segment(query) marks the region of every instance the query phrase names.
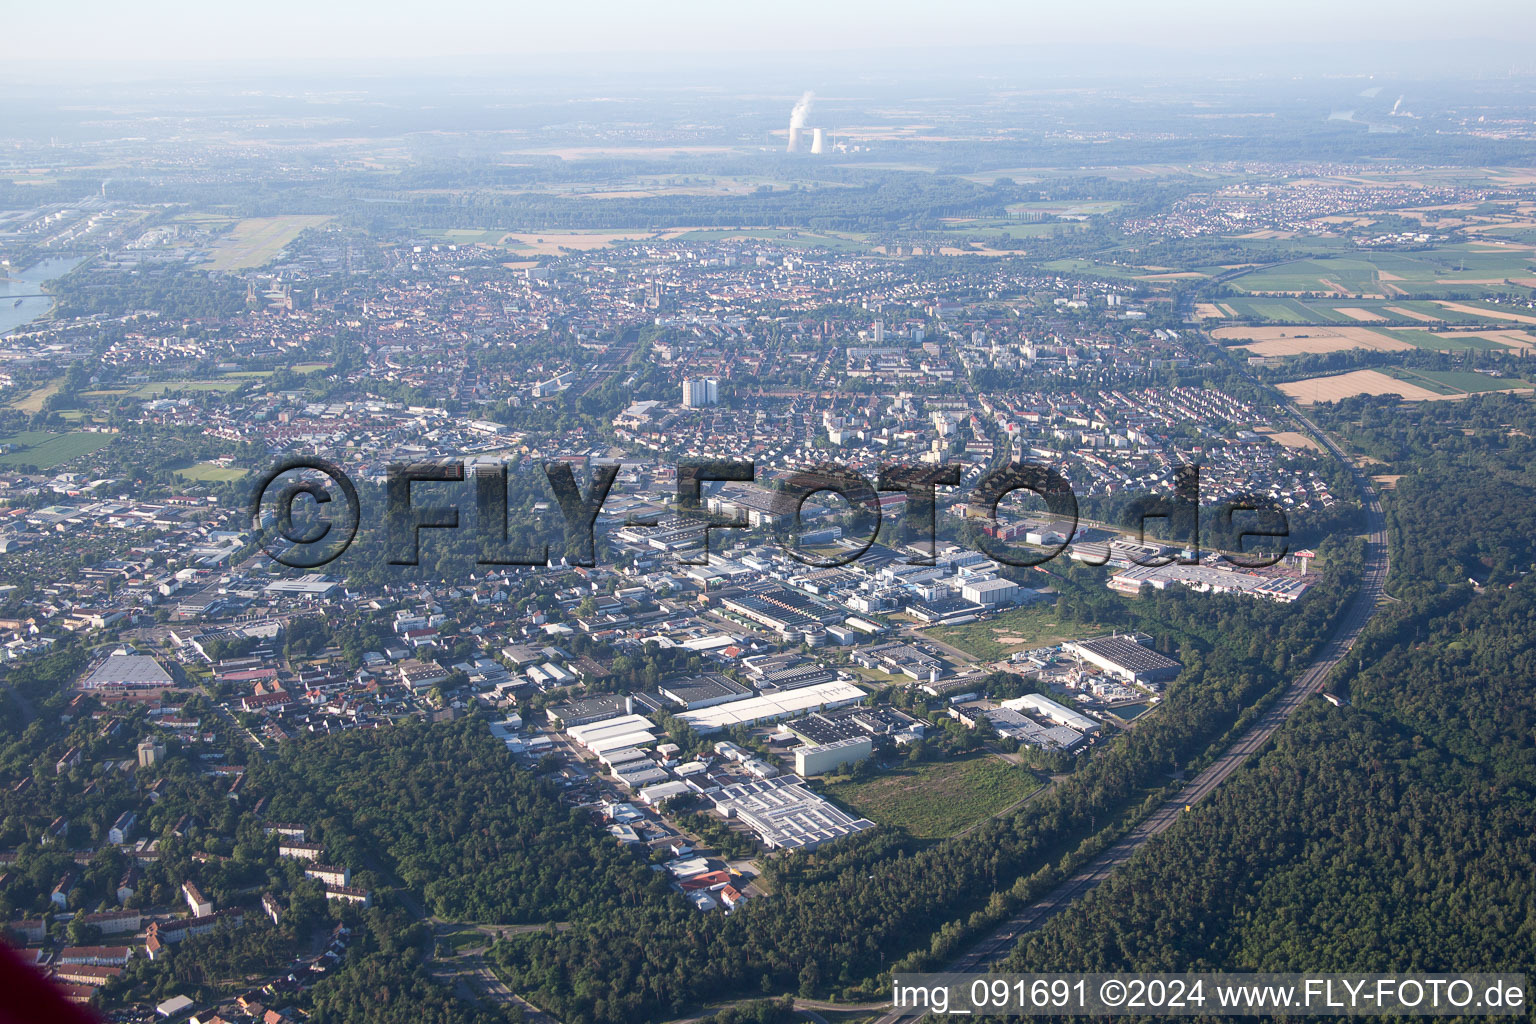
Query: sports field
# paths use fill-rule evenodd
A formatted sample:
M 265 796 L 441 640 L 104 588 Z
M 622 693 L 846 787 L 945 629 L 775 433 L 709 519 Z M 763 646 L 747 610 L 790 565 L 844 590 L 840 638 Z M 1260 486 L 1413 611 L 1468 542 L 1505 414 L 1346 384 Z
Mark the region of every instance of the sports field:
M 820 786 L 822 793 L 878 824 L 898 826 L 917 838 L 940 838 L 950 836 L 1022 799 L 1039 786 L 1030 772 L 991 755 L 981 754 L 961 760 L 899 768 L 865 781 L 843 779 Z
M 225 482 L 239 479 L 247 474 L 247 470 L 234 467 L 222 466 L 211 463 L 198 463 L 191 466 L 176 470 L 176 474 L 186 479 L 201 482 Z
M 114 434 L 80 431 L 63 432 L 29 431 L 0 437 L 0 447 L 10 448 L 4 454 L 0 454 L 0 466 L 11 468 L 22 466 L 35 466 L 40 470 L 48 470 L 79 456 L 93 452 L 111 442 Z
M 238 223 L 212 246 L 209 258 L 203 265 L 211 270 L 234 271 L 259 267 L 271 261 L 284 247 L 305 230 L 322 225 L 331 219 L 329 216 L 287 215 L 283 216 L 244 219 Z

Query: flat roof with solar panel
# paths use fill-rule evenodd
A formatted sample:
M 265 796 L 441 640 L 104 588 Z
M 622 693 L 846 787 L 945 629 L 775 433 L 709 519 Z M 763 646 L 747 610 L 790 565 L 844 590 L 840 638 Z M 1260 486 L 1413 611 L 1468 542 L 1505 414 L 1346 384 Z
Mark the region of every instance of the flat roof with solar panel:
M 1115 635 L 1067 643 L 1062 646 L 1069 653 L 1074 654 L 1107 671 L 1139 683 L 1158 682 L 1175 677 L 1182 668 L 1180 663 L 1157 652 L 1134 637 L 1122 635 Z

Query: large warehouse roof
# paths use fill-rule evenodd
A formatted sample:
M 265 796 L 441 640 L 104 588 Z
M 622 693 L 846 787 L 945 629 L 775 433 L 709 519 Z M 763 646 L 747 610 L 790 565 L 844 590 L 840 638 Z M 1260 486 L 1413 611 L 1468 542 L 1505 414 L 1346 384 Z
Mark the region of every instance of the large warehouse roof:
M 745 725 L 788 718 L 822 707 L 835 707 L 853 703 L 866 697 L 865 691 L 850 683 L 833 681 L 736 701 L 682 713 L 677 716 L 699 732 L 707 733 L 738 725 Z
M 1100 730 L 1100 724 L 1093 719 L 1077 711 L 1038 694 L 1025 694 L 1018 698 L 1000 702 L 1003 708 L 1026 711 L 1081 732 L 1092 733 Z
M 653 742 L 655 737 L 652 729 L 645 729 L 626 732 L 587 740 L 583 745 L 594 754 L 601 755 L 611 751 L 621 750 L 627 747 L 636 747 Z
M 574 740 L 585 745 L 587 741 L 609 736 L 653 728 L 653 724 L 643 716 L 635 714 L 630 714 L 579 726 L 574 726 L 565 731 Z
M 170 676 L 155 658 L 143 655 L 127 654 L 113 654 L 86 677 L 81 686 L 87 689 L 92 689 L 109 686 L 169 686 L 173 683 Z
M 815 847 L 821 843 L 873 827 L 875 823 L 863 818 L 856 818 L 806 788 L 798 778 L 790 777 L 750 782 L 725 787 L 714 798 L 717 809 L 728 816 L 734 816 L 746 822 L 771 849 L 799 849 Z

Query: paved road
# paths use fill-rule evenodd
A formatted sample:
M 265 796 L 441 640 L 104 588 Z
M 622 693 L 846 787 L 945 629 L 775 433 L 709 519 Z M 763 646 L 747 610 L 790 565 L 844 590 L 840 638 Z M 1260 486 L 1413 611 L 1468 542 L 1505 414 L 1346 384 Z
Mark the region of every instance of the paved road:
M 507 1008 L 515 1007 L 521 1014 L 526 1024 L 558 1024 L 555 1018 L 510 990 L 493 971 L 485 958 L 486 948 L 479 948 L 465 951 L 452 961 L 435 961 L 431 967 L 434 977 L 441 982 L 451 982 L 456 994 L 471 997 L 472 1001 L 488 1000 Z
M 1330 438 L 1292 406 L 1287 409 L 1352 474 L 1363 501 L 1367 524 L 1368 546 L 1365 571 L 1359 592 L 1310 666 L 1290 684 L 1282 696 L 1217 759 L 1127 835 L 1073 873 L 1052 890 L 1010 917 L 989 935 L 979 940 L 944 969 L 951 972 L 981 971 L 1010 954 L 1022 933 L 1036 928 L 1094 888 L 1152 838 L 1169 828 L 1189 809 L 1215 791 L 1249 756 L 1261 749 L 1288 716 L 1323 688 L 1323 684 L 1360 636 L 1382 598 L 1390 566 L 1384 519 L 1379 499 L 1369 481 Z M 894 1024 L 900 1015 L 886 1014 L 876 1024 Z

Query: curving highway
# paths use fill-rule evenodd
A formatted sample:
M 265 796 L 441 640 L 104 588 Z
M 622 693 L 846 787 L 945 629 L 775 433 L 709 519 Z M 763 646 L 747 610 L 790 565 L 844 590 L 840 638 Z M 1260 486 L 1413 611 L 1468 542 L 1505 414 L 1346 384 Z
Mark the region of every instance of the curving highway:
M 1340 447 L 1292 405 L 1286 410 L 1351 472 L 1363 503 L 1366 518 L 1368 547 L 1361 587 L 1329 637 L 1306 670 L 1293 680 L 1280 697 L 1221 755 L 1124 837 L 1075 871 L 1047 893 L 1010 917 L 990 934 L 975 943 L 945 968 L 947 972 L 983 971 L 1013 950 L 1020 934 L 1037 927 L 1099 884 L 1153 837 L 1171 827 L 1184 812 L 1208 796 L 1255 752 L 1262 748 L 1287 717 L 1319 691 L 1334 668 L 1342 661 L 1363 631 L 1382 598 L 1390 566 L 1384 518 L 1379 499 L 1366 476 L 1349 460 Z M 901 1018 L 899 1014 L 886 1014 L 876 1024 L 891 1024 Z

